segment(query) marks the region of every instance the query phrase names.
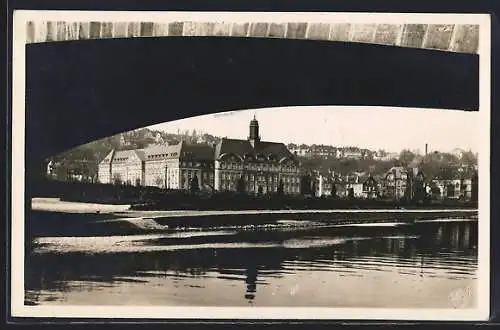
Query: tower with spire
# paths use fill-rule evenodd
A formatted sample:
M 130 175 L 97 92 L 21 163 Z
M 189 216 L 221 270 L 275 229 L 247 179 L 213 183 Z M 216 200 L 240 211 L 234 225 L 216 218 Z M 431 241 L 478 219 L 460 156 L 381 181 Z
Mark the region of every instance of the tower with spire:
M 250 121 L 249 130 L 249 135 L 248 139 L 251 144 L 254 149 L 259 142 L 260 142 L 259 129 L 259 124 L 257 120 L 255 114 L 252 120 Z

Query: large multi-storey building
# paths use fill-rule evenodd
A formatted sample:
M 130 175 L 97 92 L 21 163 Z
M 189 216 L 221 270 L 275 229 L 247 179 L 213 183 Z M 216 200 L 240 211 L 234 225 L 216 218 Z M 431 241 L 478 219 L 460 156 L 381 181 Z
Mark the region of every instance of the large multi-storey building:
M 259 125 L 255 117 L 250 123 L 250 133 L 247 140 L 228 139 L 224 138 L 214 147 L 209 145 L 181 143 L 174 145 L 164 145 L 136 150 L 112 150 L 99 165 L 98 173 L 99 183 L 117 183 L 134 185 L 153 186 L 169 189 L 179 189 L 186 190 L 190 189 L 192 180 L 196 178 L 200 189 L 223 191 L 233 191 L 242 190 L 250 194 L 264 194 L 276 192 L 282 187 L 284 194 L 300 194 L 300 170 L 299 163 L 296 158 L 283 143 L 261 141 L 259 134 Z
M 283 143 L 261 141 L 259 134 L 259 125 L 255 117 L 250 123 L 248 140 L 240 140 L 223 138 L 215 147 L 215 189 L 221 191 L 237 191 L 239 183 L 248 194 L 264 194 L 277 192 L 281 183 L 285 194 L 300 194 L 300 166 L 296 158 Z
M 98 167 L 98 180 L 102 183 L 119 183 L 139 185 L 144 185 L 145 158 L 143 150 L 112 150 L 101 162 Z
M 206 145 L 193 145 L 180 142 L 179 144 L 170 146 L 164 145 L 138 150 L 131 150 L 111 151 L 99 165 L 99 171 L 98 175 L 100 183 L 120 183 L 137 185 L 154 186 L 169 189 L 189 189 L 191 181 L 195 178 L 197 178 L 200 189 L 208 189 L 213 186 L 214 177 L 213 172 L 213 147 Z

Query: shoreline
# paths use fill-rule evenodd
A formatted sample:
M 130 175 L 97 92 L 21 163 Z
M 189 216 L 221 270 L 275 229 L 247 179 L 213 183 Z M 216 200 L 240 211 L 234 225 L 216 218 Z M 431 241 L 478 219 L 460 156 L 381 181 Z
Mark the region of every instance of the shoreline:
M 380 209 L 364 210 L 360 209 L 352 210 L 341 209 L 319 210 L 246 210 L 210 211 L 188 210 L 150 211 L 132 210 L 107 204 L 70 203 L 51 199 L 49 200 L 33 200 L 32 207 L 26 214 L 26 238 L 29 240 L 35 237 L 52 236 L 73 236 L 77 237 L 88 236 L 127 235 L 147 234 L 171 231 L 199 230 L 233 228 L 259 228 L 269 230 L 284 228 L 289 229 L 312 228 L 324 226 L 383 226 L 383 224 L 400 223 L 411 226 L 425 223 L 459 221 L 477 221 L 478 209 Z
M 162 215 L 175 217 L 180 216 L 228 215 L 261 214 L 290 214 L 329 213 L 435 213 L 458 212 L 478 212 L 478 208 L 462 206 L 450 207 L 450 205 L 416 206 L 411 205 L 394 207 L 394 208 L 371 207 L 362 208 L 358 206 L 352 206 L 352 208 L 313 208 L 309 209 L 275 208 L 233 209 L 222 210 L 217 208 L 207 209 L 190 208 L 160 209 L 146 209 L 134 208 L 134 204 L 110 204 L 68 201 L 57 198 L 32 198 L 31 203 L 31 209 L 35 211 L 42 211 L 72 213 L 117 213 Z

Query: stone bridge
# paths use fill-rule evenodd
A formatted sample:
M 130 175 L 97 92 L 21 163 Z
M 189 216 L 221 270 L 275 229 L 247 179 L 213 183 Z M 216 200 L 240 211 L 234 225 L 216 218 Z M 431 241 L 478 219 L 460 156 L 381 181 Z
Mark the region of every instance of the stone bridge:
M 125 131 L 162 122 L 223 111 L 283 106 L 339 105 L 417 107 L 447 109 L 477 110 L 479 102 L 479 62 L 478 49 L 479 27 L 475 25 L 377 24 L 342 24 L 249 22 L 245 23 L 171 22 L 129 22 L 125 23 L 36 21 L 27 23 L 26 73 L 26 164 L 38 165 L 45 158 L 78 145 Z M 236 38 L 190 38 L 186 36 L 231 36 Z M 50 41 L 96 40 L 100 42 L 54 42 Z M 160 36 L 184 36 L 188 38 L 164 38 Z M 294 42 L 310 40 L 315 42 Z
M 279 23 L 265 22 L 229 23 L 198 22 L 192 21 L 160 23 L 154 22 L 58 22 L 52 21 L 40 22 L 27 22 L 27 43 L 76 40 L 115 38 L 180 36 L 216 36 L 303 39 L 365 43 L 440 50 L 464 53 L 477 53 L 479 40 L 479 25 L 428 24 L 360 24 L 338 23 L 311 23 L 301 22 Z

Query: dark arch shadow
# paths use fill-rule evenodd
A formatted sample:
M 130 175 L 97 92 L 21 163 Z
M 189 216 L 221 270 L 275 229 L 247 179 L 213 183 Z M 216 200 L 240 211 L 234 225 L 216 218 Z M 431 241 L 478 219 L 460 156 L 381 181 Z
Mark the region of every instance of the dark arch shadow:
M 474 55 L 376 45 L 320 41 L 279 39 L 198 37 L 182 38 L 156 38 L 117 39 L 31 44 L 27 46 L 26 58 L 27 118 L 26 127 L 27 163 L 34 163 L 54 154 L 84 143 L 120 132 L 161 122 L 205 114 L 230 110 L 293 105 L 363 105 L 396 106 L 474 110 L 478 108 L 479 89 L 478 84 L 479 71 L 478 56 Z

